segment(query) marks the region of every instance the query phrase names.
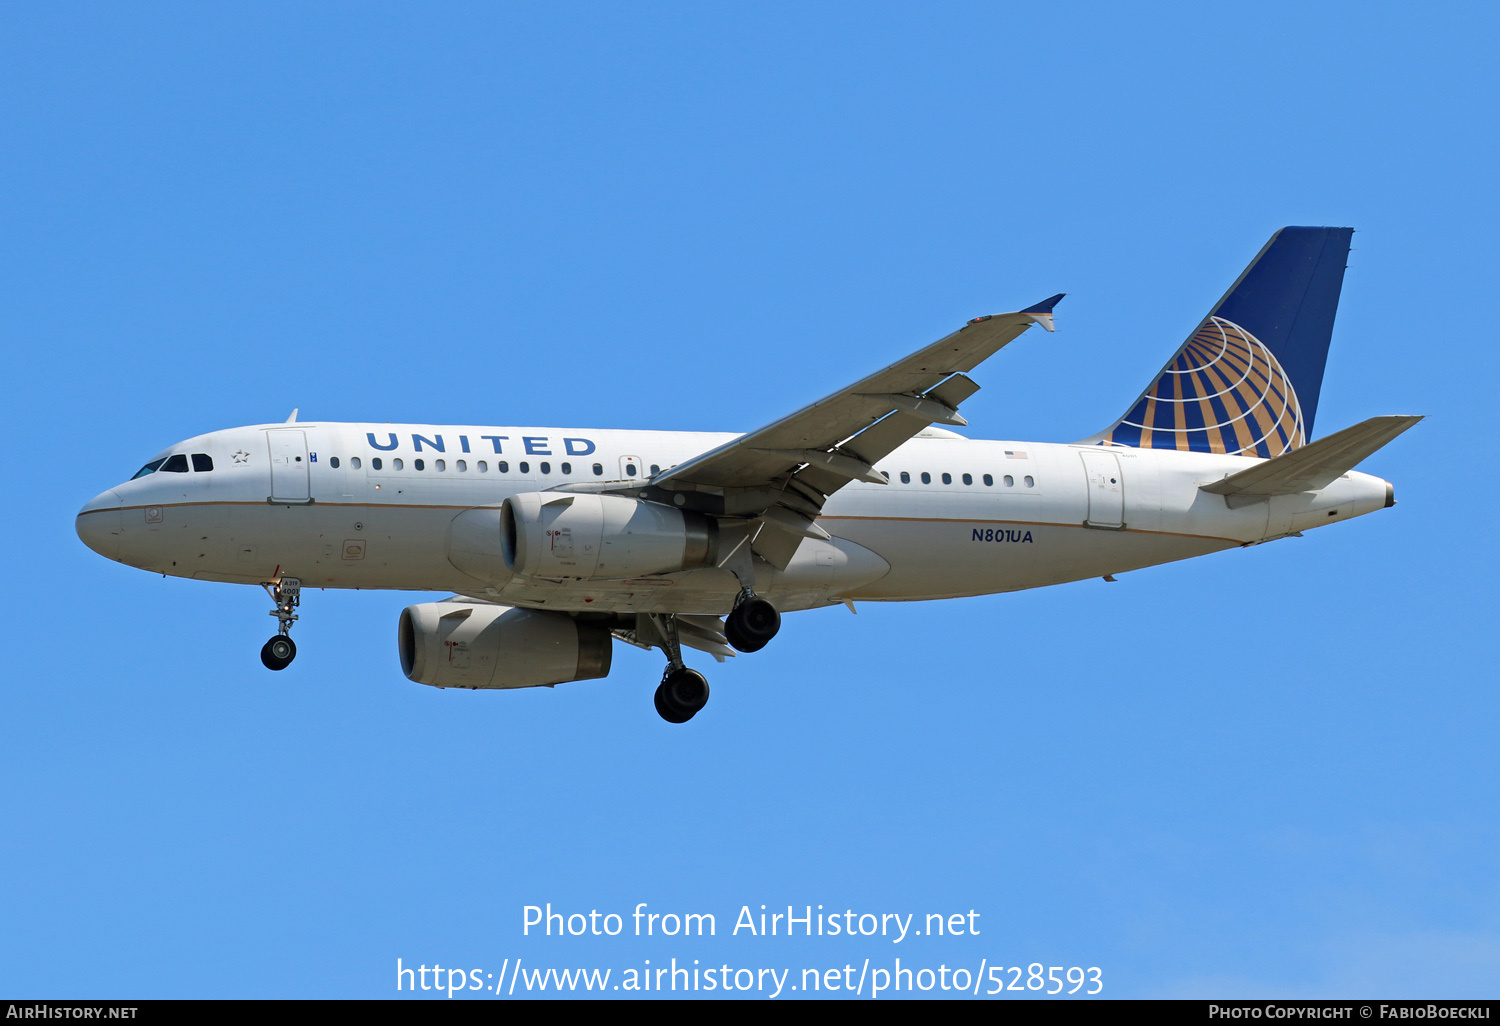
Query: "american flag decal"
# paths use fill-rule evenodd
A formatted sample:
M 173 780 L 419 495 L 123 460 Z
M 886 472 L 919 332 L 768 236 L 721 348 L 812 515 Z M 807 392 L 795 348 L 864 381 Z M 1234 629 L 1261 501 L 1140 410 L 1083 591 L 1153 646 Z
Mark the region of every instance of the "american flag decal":
M 1023 451 L 1015 451 L 1005 450 L 1005 456 L 1009 459 L 1015 459 L 1024 460 L 1028 458 L 1027 452 Z

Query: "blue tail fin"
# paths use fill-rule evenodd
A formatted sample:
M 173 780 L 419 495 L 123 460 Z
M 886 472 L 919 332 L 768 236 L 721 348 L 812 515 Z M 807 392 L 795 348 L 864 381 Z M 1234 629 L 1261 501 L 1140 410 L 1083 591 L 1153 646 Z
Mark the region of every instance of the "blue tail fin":
M 1141 447 L 1272 457 L 1299 447 L 1310 439 L 1353 229 L 1346 228 L 1285 227 L 1275 234 L 1128 412 L 1115 425 L 1088 441 Z

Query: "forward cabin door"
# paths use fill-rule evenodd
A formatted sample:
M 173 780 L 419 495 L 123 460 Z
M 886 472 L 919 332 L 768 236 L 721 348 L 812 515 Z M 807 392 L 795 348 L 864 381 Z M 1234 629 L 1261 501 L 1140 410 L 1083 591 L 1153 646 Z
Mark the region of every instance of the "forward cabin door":
M 1109 529 L 1123 529 L 1123 481 L 1118 458 L 1112 453 L 1103 449 L 1080 450 L 1088 486 L 1088 508 L 1086 526 Z
M 271 481 L 270 502 L 282 504 L 311 504 L 309 460 L 305 431 L 298 429 L 275 429 L 267 432 L 270 453 Z

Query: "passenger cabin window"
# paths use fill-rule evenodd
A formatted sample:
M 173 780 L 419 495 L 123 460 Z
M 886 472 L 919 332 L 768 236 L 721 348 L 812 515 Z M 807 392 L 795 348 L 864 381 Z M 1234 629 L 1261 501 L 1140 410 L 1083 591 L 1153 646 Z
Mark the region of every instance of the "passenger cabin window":
M 637 467 L 632 463 L 626 464 L 626 475 L 629 477 L 633 477 L 637 475 Z
M 192 465 L 194 472 L 209 472 L 213 470 L 213 462 L 212 457 L 206 454 L 198 453 L 191 456 Z M 335 467 L 337 464 L 335 457 Z
M 351 465 L 353 469 L 360 469 L 362 465 L 362 460 L 358 457 L 353 457 L 351 460 Z
M 592 471 L 595 476 L 603 476 L 603 468 L 601 463 L 594 463 L 592 466 Z
M 442 459 L 438 459 L 434 463 L 435 470 L 439 472 L 446 472 L 446 461 Z
M 330 467 L 334 469 L 338 469 L 340 465 L 340 458 L 336 456 L 332 456 L 329 461 Z M 195 459 L 195 470 L 196 466 L 196 456 Z M 211 465 L 208 469 L 211 469 Z
M 1006 487 L 1010 487 L 1014 486 L 1014 480 L 1013 476 L 1009 475 L 1005 475 L 1003 479 L 1004 483 Z
M 477 471 L 480 473 L 488 473 L 488 462 L 482 460 L 477 462 Z
M 530 472 L 529 463 L 524 461 L 518 464 L 519 473 L 525 474 Z
M 994 482 L 993 476 L 989 474 L 985 474 L 982 479 L 985 486 L 993 486 Z
M 379 471 L 383 469 L 383 461 L 381 457 L 372 458 L 372 469 Z
M 942 474 L 942 483 L 946 485 L 952 485 L 952 478 L 951 474 L 946 472 Z
M 562 463 L 560 466 L 561 472 L 565 475 L 570 475 L 572 471 L 571 463 Z
M 188 457 L 184 454 L 174 454 L 166 459 L 159 469 L 163 472 L 180 473 L 188 473 Z
M 543 474 L 551 474 L 551 465 L 547 462 L 543 462 L 539 464 L 540 472 Z
M 660 469 L 659 465 L 653 464 L 650 467 L 650 474 L 654 477 L 660 473 Z
M 166 458 L 163 458 L 150 462 L 141 468 L 132 478 L 132 480 L 137 479 L 150 474 L 157 470 L 166 462 Z
M 392 465 L 393 470 L 400 471 L 404 469 L 404 461 L 400 458 L 393 458 Z
M 425 470 L 425 460 L 421 458 L 416 458 L 414 461 L 414 470 L 421 471 Z
M 1035 483 L 1033 477 L 1028 475 L 1024 477 L 1025 486 L 1029 488 L 1034 486 Z
M 468 469 L 467 461 L 463 460 L 458 460 L 456 463 L 456 470 L 459 472 L 466 472 Z
M 965 485 L 973 485 L 973 480 L 972 475 L 968 473 L 962 474 L 962 480 Z
M 922 484 L 931 484 L 931 476 L 929 472 L 922 472 L 920 476 Z
M 908 484 L 912 481 L 909 472 L 903 471 L 900 474 L 900 479 L 903 484 Z
M 496 466 L 498 472 L 503 474 L 509 472 L 509 466 L 507 461 L 499 461 Z

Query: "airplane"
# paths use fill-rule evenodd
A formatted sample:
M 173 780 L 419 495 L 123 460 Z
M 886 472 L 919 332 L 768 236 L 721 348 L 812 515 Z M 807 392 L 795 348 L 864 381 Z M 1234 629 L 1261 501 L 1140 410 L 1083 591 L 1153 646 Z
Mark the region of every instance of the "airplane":
M 605 677 L 616 641 L 663 652 L 667 665 L 653 700 L 662 719 L 683 724 L 706 706 L 708 680 L 682 660 L 684 647 L 723 659 L 760 650 L 778 634 L 782 613 L 861 601 L 911 601 L 986 595 L 1094 578 L 1288 537 L 1394 505 L 1394 485 L 1353 467 L 1423 418 L 1381 415 L 1315 440 L 1312 431 L 1353 229 L 1287 226 L 1274 235 L 1122 417 L 1094 436 L 1070 443 L 973 440 L 951 429 L 967 425 L 957 409 L 980 388 L 968 373 L 1036 324 L 1051 333 L 1059 294 L 1023 310 L 975 318 L 941 340 L 779 420 L 746 434 L 491 426 L 303 422 L 296 420 L 209 432 L 163 449 L 133 477 L 93 498 L 76 517 L 79 539 L 107 558 L 162 575 L 262 586 L 272 599 L 279 630 L 261 649 L 265 667 L 282 671 L 297 653 L 290 635 L 304 588 L 419 590 L 451 594 L 403 609 L 396 632 L 401 669 L 411 681 L 440 688 L 511 689 Z

